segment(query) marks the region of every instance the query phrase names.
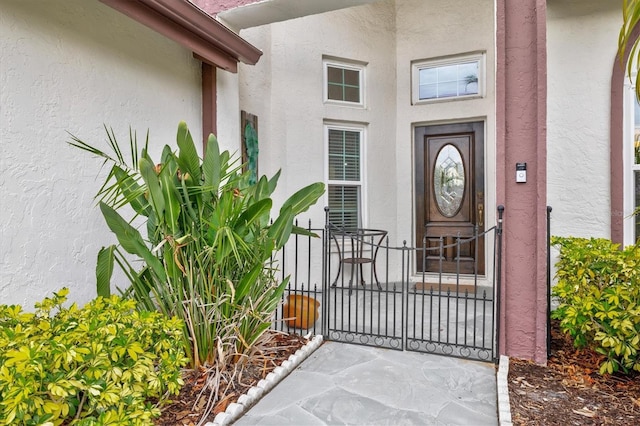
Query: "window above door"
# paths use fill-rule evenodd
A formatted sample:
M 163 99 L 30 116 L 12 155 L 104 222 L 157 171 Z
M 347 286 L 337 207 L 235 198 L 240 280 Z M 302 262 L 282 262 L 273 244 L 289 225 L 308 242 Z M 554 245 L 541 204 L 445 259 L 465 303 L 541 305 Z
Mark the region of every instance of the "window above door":
M 474 53 L 441 58 L 436 58 L 412 62 L 412 104 L 419 104 L 436 101 L 483 97 L 485 82 L 484 61 L 485 53 Z

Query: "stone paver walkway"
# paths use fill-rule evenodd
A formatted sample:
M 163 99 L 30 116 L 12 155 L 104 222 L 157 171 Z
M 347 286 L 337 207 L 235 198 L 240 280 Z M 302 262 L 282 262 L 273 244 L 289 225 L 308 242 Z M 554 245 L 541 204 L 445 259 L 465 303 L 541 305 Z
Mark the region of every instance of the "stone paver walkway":
M 471 426 L 497 425 L 496 376 L 494 364 L 412 352 L 406 352 L 331 342 L 326 342 L 288 376 L 237 421 L 235 425 L 459 425 Z

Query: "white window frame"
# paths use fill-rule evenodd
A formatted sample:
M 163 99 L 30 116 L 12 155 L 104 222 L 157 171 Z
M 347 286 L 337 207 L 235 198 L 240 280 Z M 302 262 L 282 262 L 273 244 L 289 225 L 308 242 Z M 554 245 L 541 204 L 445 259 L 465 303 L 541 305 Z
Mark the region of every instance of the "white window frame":
M 640 165 L 635 165 L 634 152 L 635 118 L 635 87 L 631 82 L 636 80 L 634 75 L 631 79 L 625 78 L 624 126 L 623 153 L 623 246 L 631 245 L 635 243 L 635 217 L 631 215 L 635 208 L 635 189 L 634 174 L 636 171 L 640 172 Z
M 366 106 L 365 99 L 365 85 L 366 81 L 365 66 L 366 64 L 341 60 L 330 58 L 323 58 L 323 100 L 325 104 L 329 104 L 362 108 Z M 356 102 L 336 100 L 328 98 L 328 67 L 333 67 L 346 69 L 356 71 L 358 71 L 360 76 L 359 87 L 359 96 L 360 102 Z
M 327 186 L 324 197 L 324 205 L 329 206 L 329 185 L 337 185 L 360 186 L 359 226 L 365 228 L 368 223 L 367 201 L 366 168 L 366 142 L 367 134 L 365 125 L 357 124 L 350 124 L 330 122 L 324 122 L 324 157 L 325 183 Z M 360 178 L 359 182 L 342 180 L 329 180 L 329 130 L 351 131 L 360 133 Z
M 485 96 L 486 78 L 486 68 L 485 64 L 486 54 L 483 52 L 473 52 L 459 55 L 421 60 L 412 62 L 411 72 L 412 90 L 412 104 L 415 105 L 452 101 L 466 99 L 471 99 L 482 98 Z M 467 64 L 465 63 L 478 62 L 478 94 L 451 96 L 438 98 L 420 99 L 420 70 L 452 65 Z

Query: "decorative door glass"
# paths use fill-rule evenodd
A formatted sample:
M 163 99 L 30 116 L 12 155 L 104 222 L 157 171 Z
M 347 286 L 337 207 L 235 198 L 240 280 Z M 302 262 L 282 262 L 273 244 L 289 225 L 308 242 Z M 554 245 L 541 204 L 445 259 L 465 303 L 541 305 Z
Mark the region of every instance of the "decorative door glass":
M 440 151 L 436 159 L 433 174 L 434 195 L 439 210 L 442 215 L 449 218 L 455 217 L 460 208 L 464 198 L 465 180 L 465 173 L 464 166 L 461 155 L 457 148 L 451 144 L 446 144 Z

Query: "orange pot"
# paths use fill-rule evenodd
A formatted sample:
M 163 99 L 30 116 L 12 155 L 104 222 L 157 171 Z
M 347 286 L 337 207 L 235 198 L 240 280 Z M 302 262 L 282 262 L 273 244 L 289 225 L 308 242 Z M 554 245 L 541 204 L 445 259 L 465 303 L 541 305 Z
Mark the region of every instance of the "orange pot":
M 288 326 L 292 328 L 308 329 L 311 328 L 319 316 L 318 309 L 321 303 L 312 297 L 301 295 L 288 295 L 286 303 L 283 308 L 283 314 Z

